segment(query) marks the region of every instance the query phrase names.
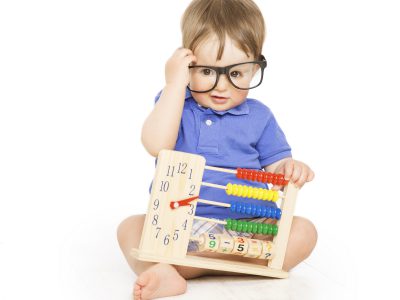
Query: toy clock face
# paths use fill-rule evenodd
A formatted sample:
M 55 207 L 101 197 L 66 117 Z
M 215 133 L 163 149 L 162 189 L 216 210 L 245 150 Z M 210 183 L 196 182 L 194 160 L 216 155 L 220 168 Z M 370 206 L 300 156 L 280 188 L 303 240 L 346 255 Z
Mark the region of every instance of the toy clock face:
M 202 156 L 169 150 L 163 150 L 159 153 L 154 181 L 153 182 L 150 200 L 141 240 L 140 249 L 145 252 L 166 257 L 183 257 L 186 255 L 187 247 L 190 237 L 191 229 L 196 206 L 195 202 L 190 203 L 190 205 L 180 207 L 174 210 L 170 206 L 171 201 L 177 201 L 199 195 L 201 182 L 205 165 L 205 160 Z

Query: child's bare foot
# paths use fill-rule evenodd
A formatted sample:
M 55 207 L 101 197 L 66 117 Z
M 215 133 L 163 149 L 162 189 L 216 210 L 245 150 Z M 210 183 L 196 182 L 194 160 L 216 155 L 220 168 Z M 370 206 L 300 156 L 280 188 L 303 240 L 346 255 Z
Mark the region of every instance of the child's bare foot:
M 182 294 L 186 291 L 187 284 L 185 279 L 181 276 L 173 266 L 167 264 L 159 263 L 154 265 L 144 272 L 139 275 L 135 284 L 133 294 L 135 300 L 144 300 L 153 299 L 161 297 L 172 296 Z

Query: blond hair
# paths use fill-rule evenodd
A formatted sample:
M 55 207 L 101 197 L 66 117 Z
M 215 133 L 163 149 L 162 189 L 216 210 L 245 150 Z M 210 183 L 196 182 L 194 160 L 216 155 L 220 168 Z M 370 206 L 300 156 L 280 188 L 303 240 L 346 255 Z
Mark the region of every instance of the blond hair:
M 183 47 L 193 51 L 198 47 L 200 43 L 215 33 L 219 41 L 219 47 L 217 59 L 221 59 L 224 49 L 226 34 L 236 43 L 238 47 L 248 55 L 252 53 L 257 60 L 260 57 L 265 36 L 265 25 L 263 17 L 257 5 L 251 0 L 193 0 L 187 8 L 184 13 L 181 20 L 182 40 Z

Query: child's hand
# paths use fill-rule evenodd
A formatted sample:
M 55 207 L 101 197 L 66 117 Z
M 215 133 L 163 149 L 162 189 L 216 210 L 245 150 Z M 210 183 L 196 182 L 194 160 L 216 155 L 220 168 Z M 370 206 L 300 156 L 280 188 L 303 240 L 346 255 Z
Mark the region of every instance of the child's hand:
M 290 158 L 291 159 L 284 159 L 275 169 L 274 173 L 284 174 L 285 180 L 289 180 L 295 184 L 299 189 L 307 182 L 311 182 L 314 178 L 314 173 L 309 166 L 302 162 L 294 160 Z M 271 188 L 274 190 L 278 190 L 282 188 L 282 186 L 275 185 Z
M 191 63 L 196 61 L 196 58 L 193 53 L 190 49 L 182 48 L 178 48 L 169 59 L 166 63 L 165 70 L 166 85 L 173 85 L 185 87 L 189 84 L 189 71 L 188 67 Z

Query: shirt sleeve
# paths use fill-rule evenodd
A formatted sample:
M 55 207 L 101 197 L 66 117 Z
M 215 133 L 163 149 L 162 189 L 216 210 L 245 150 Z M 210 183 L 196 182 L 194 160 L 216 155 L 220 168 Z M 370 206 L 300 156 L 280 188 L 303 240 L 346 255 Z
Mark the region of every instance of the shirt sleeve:
M 257 144 L 256 143 L 256 148 L 259 153 L 259 158 L 261 166 L 267 166 L 271 164 L 284 158 L 291 157 L 291 149 L 282 130 L 279 126 L 274 116 L 271 113 L 271 116 L 267 123 Z
M 155 105 L 157 103 L 159 99 L 162 92 L 162 91 L 163 90 L 159 91 L 155 98 L 154 103 Z

